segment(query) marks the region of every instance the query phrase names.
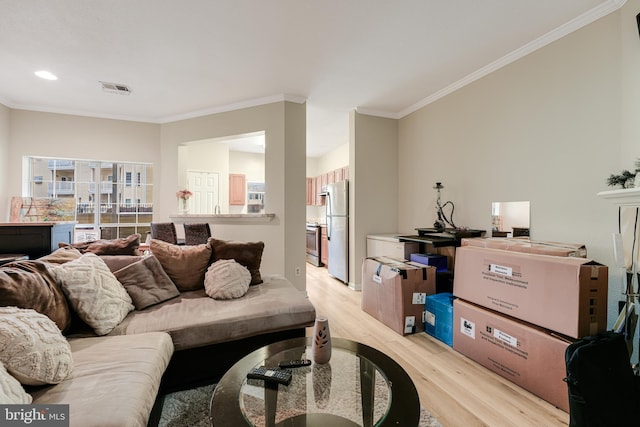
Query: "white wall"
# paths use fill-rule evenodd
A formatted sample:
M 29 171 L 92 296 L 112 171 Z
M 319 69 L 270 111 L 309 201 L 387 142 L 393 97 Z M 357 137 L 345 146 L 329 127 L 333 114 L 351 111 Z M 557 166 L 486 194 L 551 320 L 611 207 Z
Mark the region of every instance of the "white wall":
M 428 226 L 434 222 L 436 192 L 431 188 L 436 181 L 444 183 L 443 200 L 455 202 L 455 219 L 456 225 L 491 230 L 491 201 L 531 201 L 531 234 L 533 238 L 586 244 L 590 257 L 607 265 L 613 265 L 611 234 L 616 230 L 616 208 L 595 195 L 606 188 L 606 178 L 621 167 L 621 151 L 625 163 L 640 156 L 640 143 L 625 143 L 621 137 L 621 111 L 626 87 L 621 86 L 621 76 L 627 76 L 635 92 L 640 68 L 635 60 L 634 70 L 621 70 L 626 55 L 640 57 L 638 30 L 629 24 L 635 17 L 640 3 L 636 0 L 621 10 L 559 40 L 400 120 L 399 127 L 399 229 Z M 610 276 L 609 321 L 615 318 L 620 294 L 614 270 Z M 633 114 L 624 113 L 635 122 L 627 127 L 637 129 L 640 109 L 636 99 Z M 635 40 L 623 52 L 621 40 Z M 627 22 L 621 32 L 621 20 Z

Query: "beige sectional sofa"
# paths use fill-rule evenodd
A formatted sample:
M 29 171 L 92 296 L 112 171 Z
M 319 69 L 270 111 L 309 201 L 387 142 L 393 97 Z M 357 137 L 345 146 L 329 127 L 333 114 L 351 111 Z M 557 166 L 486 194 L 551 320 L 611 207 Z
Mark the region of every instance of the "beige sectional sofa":
M 95 250 L 87 255 L 87 248 L 63 248 L 48 257 L 33 261 L 20 261 L 26 265 L 9 264 L 0 268 L 0 306 L 20 306 L 33 309 L 48 316 L 66 334 L 73 360 L 73 368 L 68 376 L 55 384 L 24 387 L 36 404 L 69 404 L 71 426 L 143 426 L 157 422 L 160 406 L 157 398 L 164 392 L 216 380 L 234 363 L 245 354 L 270 342 L 304 335 L 306 327 L 313 325 L 316 311 L 304 292 L 297 289 L 282 275 L 261 277 L 255 265 L 237 253 L 238 260 L 249 270 L 252 283 L 240 297 L 228 299 L 212 298 L 209 283 L 214 281 L 206 271 L 229 248 L 214 239 L 206 245 L 180 248 L 160 242 L 152 242 L 152 259 L 135 255 L 137 248 L 134 240 L 132 255 L 120 255 L 127 251 Z M 87 259 L 95 264 L 98 257 L 132 297 L 132 304 L 142 308 L 130 310 L 107 334 L 98 336 L 95 331 L 100 329 L 90 320 L 83 323 L 82 309 L 63 285 L 71 320 L 65 328 L 64 316 L 60 314 L 60 302 L 53 305 L 44 303 L 41 298 L 31 303 L 18 304 L 19 294 L 34 293 L 28 289 L 17 292 L 16 287 L 25 285 L 22 276 L 12 285 L 22 268 L 43 277 L 52 271 L 52 277 L 45 280 L 53 299 L 61 299 L 57 288 L 72 264 Z M 166 283 L 167 288 L 159 290 L 154 288 L 153 280 Z M 167 276 L 177 287 L 176 293 L 166 282 Z M 202 263 L 208 250 L 210 254 L 203 272 Z M 236 278 L 227 280 L 235 285 Z M 191 261 L 200 259 L 197 266 Z

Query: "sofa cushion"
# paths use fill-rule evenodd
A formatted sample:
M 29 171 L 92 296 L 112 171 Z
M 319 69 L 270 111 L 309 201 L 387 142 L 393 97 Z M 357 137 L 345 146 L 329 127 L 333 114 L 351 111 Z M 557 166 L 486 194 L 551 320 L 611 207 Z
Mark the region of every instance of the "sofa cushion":
M 111 272 L 101 258 L 92 253 L 85 253 L 78 259 L 53 268 L 52 270 L 67 296 L 72 307 L 83 321 L 93 328 L 96 334 L 101 335 L 107 334 L 124 319 L 128 312 L 134 309 L 131 298 L 122 285 Z
M 2 363 L 0 363 L 0 402 L 3 404 L 28 404 L 32 403 L 32 396 L 26 392 L 18 380 L 8 373 L 6 369 Z
M 142 258 L 136 262 L 114 272 L 115 276 L 124 287 L 131 298 L 136 309 L 140 310 L 163 301 L 173 298 L 179 295 L 179 291 L 164 270 L 155 256 L 152 255 Z
M 47 316 L 54 321 L 61 331 L 65 331 L 70 326 L 71 320 L 70 311 L 62 289 L 56 281 L 47 263 L 39 260 L 26 260 L 16 262 L 0 267 L 0 306 L 14 306 L 27 309 L 31 308 Z
M 114 239 L 105 239 L 89 242 L 83 242 L 70 244 L 63 242 L 59 243 L 59 247 L 65 247 L 70 246 L 78 249 L 81 253 L 85 253 L 89 252 L 98 255 L 139 255 L 140 238 L 141 238 L 140 234 L 132 234 L 126 237 Z
M 259 286 L 251 286 L 242 298 L 227 300 L 216 300 L 207 296 L 204 289 L 181 293 L 178 297 L 140 311 L 132 311 L 109 335 L 127 335 L 155 331 L 164 331 L 171 335 L 176 350 L 180 350 L 246 338 L 257 335 L 312 326 L 315 319 L 315 310 L 304 291 L 298 289 L 283 276 L 266 276 L 264 284 Z
M 223 259 L 232 259 L 248 268 L 252 278 L 250 285 L 256 285 L 263 282 L 260 271 L 261 259 L 264 248 L 264 242 L 238 242 L 219 240 L 212 237 L 209 241 L 213 254 L 213 262 Z
M 150 251 L 160 262 L 165 271 L 181 292 L 204 288 L 204 277 L 211 258 L 211 247 L 209 244 L 189 245 L 176 245 L 157 239 L 152 239 L 150 243 Z
M 32 385 L 55 384 L 65 379 L 71 372 L 73 368 L 73 360 L 69 344 L 54 322 L 46 316 L 31 309 L 22 309 L 15 307 L 1 307 L 0 313 L 0 360 L 11 374 L 23 384 Z
M 83 254 L 79 250 L 71 246 L 67 246 L 58 249 L 51 253 L 37 259 L 40 261 L 46 262 L 50 264 L 63 264 L 78 258 Z
M 251 279 L 251 275 L 246 267 L 238 263 L 234 260 L 220 260 L 213 263 L 208 269 L 205 275 L 205 290 L 207 295 L 212 298 L 219 299 L 230 299 L 242 297 L 248 290 Z
M 72 426 L 99 426 L 104 427 L 147 426 L 163 373 L 166 369 L 173 352 L 172 340 L 166 333 L 152 333 L 130 336 L 74 338 L 69 340 L 74 359 L 74 372 L 58 385 L 30 390 L 34 404 L 69 404 L 69 416 Z

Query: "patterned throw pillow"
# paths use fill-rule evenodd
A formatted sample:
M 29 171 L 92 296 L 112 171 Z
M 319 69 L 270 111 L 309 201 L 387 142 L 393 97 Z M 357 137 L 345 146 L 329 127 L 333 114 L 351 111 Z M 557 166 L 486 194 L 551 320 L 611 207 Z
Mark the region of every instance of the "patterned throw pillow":
M 131 298 L 122 285 L 116 278 L 99 256 L 92 253 L 85 253 L 79 258 L 51 269 L 62 287 L 72 307 L 81 319 L 93 329 L 97 335 L 105 335 L 112 331 L 134 308 Z
M 26 392 L 18 380 L 9 374 L 3 364 L 0 362 L 0 403 L 5 404 L 32 404 L 32 396 Z
M 219 240 L 212 237 L 208 241 L 211 246 L 213 253 L 213 262 L 217 261 L 221 259 L 233 259 L 248 269 L 252 277 L 250 285 L 256 285 L 263 282 L 260 271 L 261 259 L 264 248 L 264 242 L 238 242 Z
M 54 322 L 46 316 L 31 309 L 22 309 L 15 307 L 1 307 L 0 312 L 0 360 L 7 370 L 11 374 L 23 384 L 32 385 L 57 384 L 65 379 L 73 371 L 73 360 L 70 345 Z
M 208 296 L 215 299 L 230 299 L 242 297 L 248 290 L 251 279 L 251 275 L 247 268 L 233 260 L 219 260 L 212 264 L 208 269 L 205 275 L 205 290 Z

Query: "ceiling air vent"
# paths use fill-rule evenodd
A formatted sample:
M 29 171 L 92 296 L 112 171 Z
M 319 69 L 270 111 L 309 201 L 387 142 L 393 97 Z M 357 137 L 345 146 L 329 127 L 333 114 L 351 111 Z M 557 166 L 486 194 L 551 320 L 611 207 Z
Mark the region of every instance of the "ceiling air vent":
M 130 94 L 132 91 L 127 85 L 121 84 L 104 82 L 100 82 L 102 86 L 103 91 L 111 93 L 126 95 Z

